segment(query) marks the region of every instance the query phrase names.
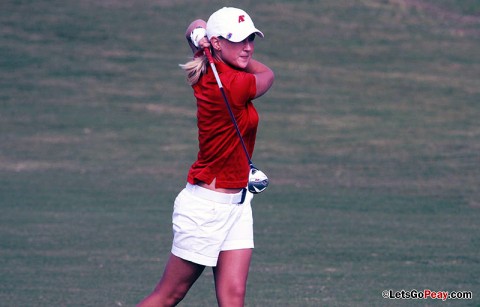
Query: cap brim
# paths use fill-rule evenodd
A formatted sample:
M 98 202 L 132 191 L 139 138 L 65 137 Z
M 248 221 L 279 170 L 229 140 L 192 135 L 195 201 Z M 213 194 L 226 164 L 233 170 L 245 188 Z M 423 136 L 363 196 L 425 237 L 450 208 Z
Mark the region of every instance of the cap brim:
M 256 34 L 262 38 L 264 38 L 264 36 L 263 32 L 262 32 L 258 30 L 254 33 Z
M 244 40 L 252 34 L 255 34 L 262 38 L 264 38 L 264 34 L 260 30 L 256 29 L 255 30 L 251 32 L 247 35 L 245 35 L 236 40 L 232 39 L 228 39 L 229 41 L 234 42 L 240 42 Z

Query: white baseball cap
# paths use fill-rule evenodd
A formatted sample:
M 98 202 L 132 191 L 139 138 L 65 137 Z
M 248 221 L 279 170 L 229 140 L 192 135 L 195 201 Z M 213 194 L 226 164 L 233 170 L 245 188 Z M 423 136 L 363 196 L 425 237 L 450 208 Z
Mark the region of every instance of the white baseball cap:
M 232 42 L 241 42 L 249 36 L 254 33 L 263 38 L 264 34 L 254 26 L 253 22 L 249 15 L 244 11 L 240 9 L 231 7 L 225 7 L 213 13 L 208 19 L 206 27 L 207 36 L 209 40 L 213 37 L 222 37 Z

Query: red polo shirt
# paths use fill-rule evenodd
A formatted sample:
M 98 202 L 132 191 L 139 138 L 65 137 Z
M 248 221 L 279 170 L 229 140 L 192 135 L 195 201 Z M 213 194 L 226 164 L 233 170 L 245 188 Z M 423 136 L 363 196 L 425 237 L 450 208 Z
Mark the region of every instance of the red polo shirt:
M 188 183 L 195 184 L 200 181 L 210 184 L 216 177 L 216 188 L 243 188 L 247 186 L 249 170 L 249 165 L 226 105 L 210 66 L 207 71 L 193 87 L 195 96 L 197 100 L 197 118 L 199 149 L 197 159 L 190 168 L 188 176 Z M 255 142 L 258 123 L 258 114 L 251 101 L 256 95 L 255 75 L 237 70 L 221 62 L 216 62 L 216 67 L 232 110 L 250 156 L 252 156 Z

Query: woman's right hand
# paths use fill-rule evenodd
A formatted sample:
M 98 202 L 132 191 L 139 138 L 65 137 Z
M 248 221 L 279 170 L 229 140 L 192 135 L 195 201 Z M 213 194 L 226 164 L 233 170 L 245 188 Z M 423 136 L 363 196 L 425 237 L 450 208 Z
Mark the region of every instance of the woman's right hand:
M 204 37 L 203 38 L 199 40 L 198 45 L 199 46 L 198 49 L 202 49 L 203 50 L 205 48 L 209 48 L 211 44 L 210 43 L 207 37 L 206 36 Z

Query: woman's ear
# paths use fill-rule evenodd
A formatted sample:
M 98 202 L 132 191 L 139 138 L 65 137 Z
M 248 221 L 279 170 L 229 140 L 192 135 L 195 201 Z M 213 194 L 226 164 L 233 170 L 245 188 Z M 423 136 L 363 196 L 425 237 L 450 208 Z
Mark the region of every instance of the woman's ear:
M 220 40 L 216 37 L 211 37 L 210 42 L 213 48 L 217 51 L 221 51 L 221 49 Z

